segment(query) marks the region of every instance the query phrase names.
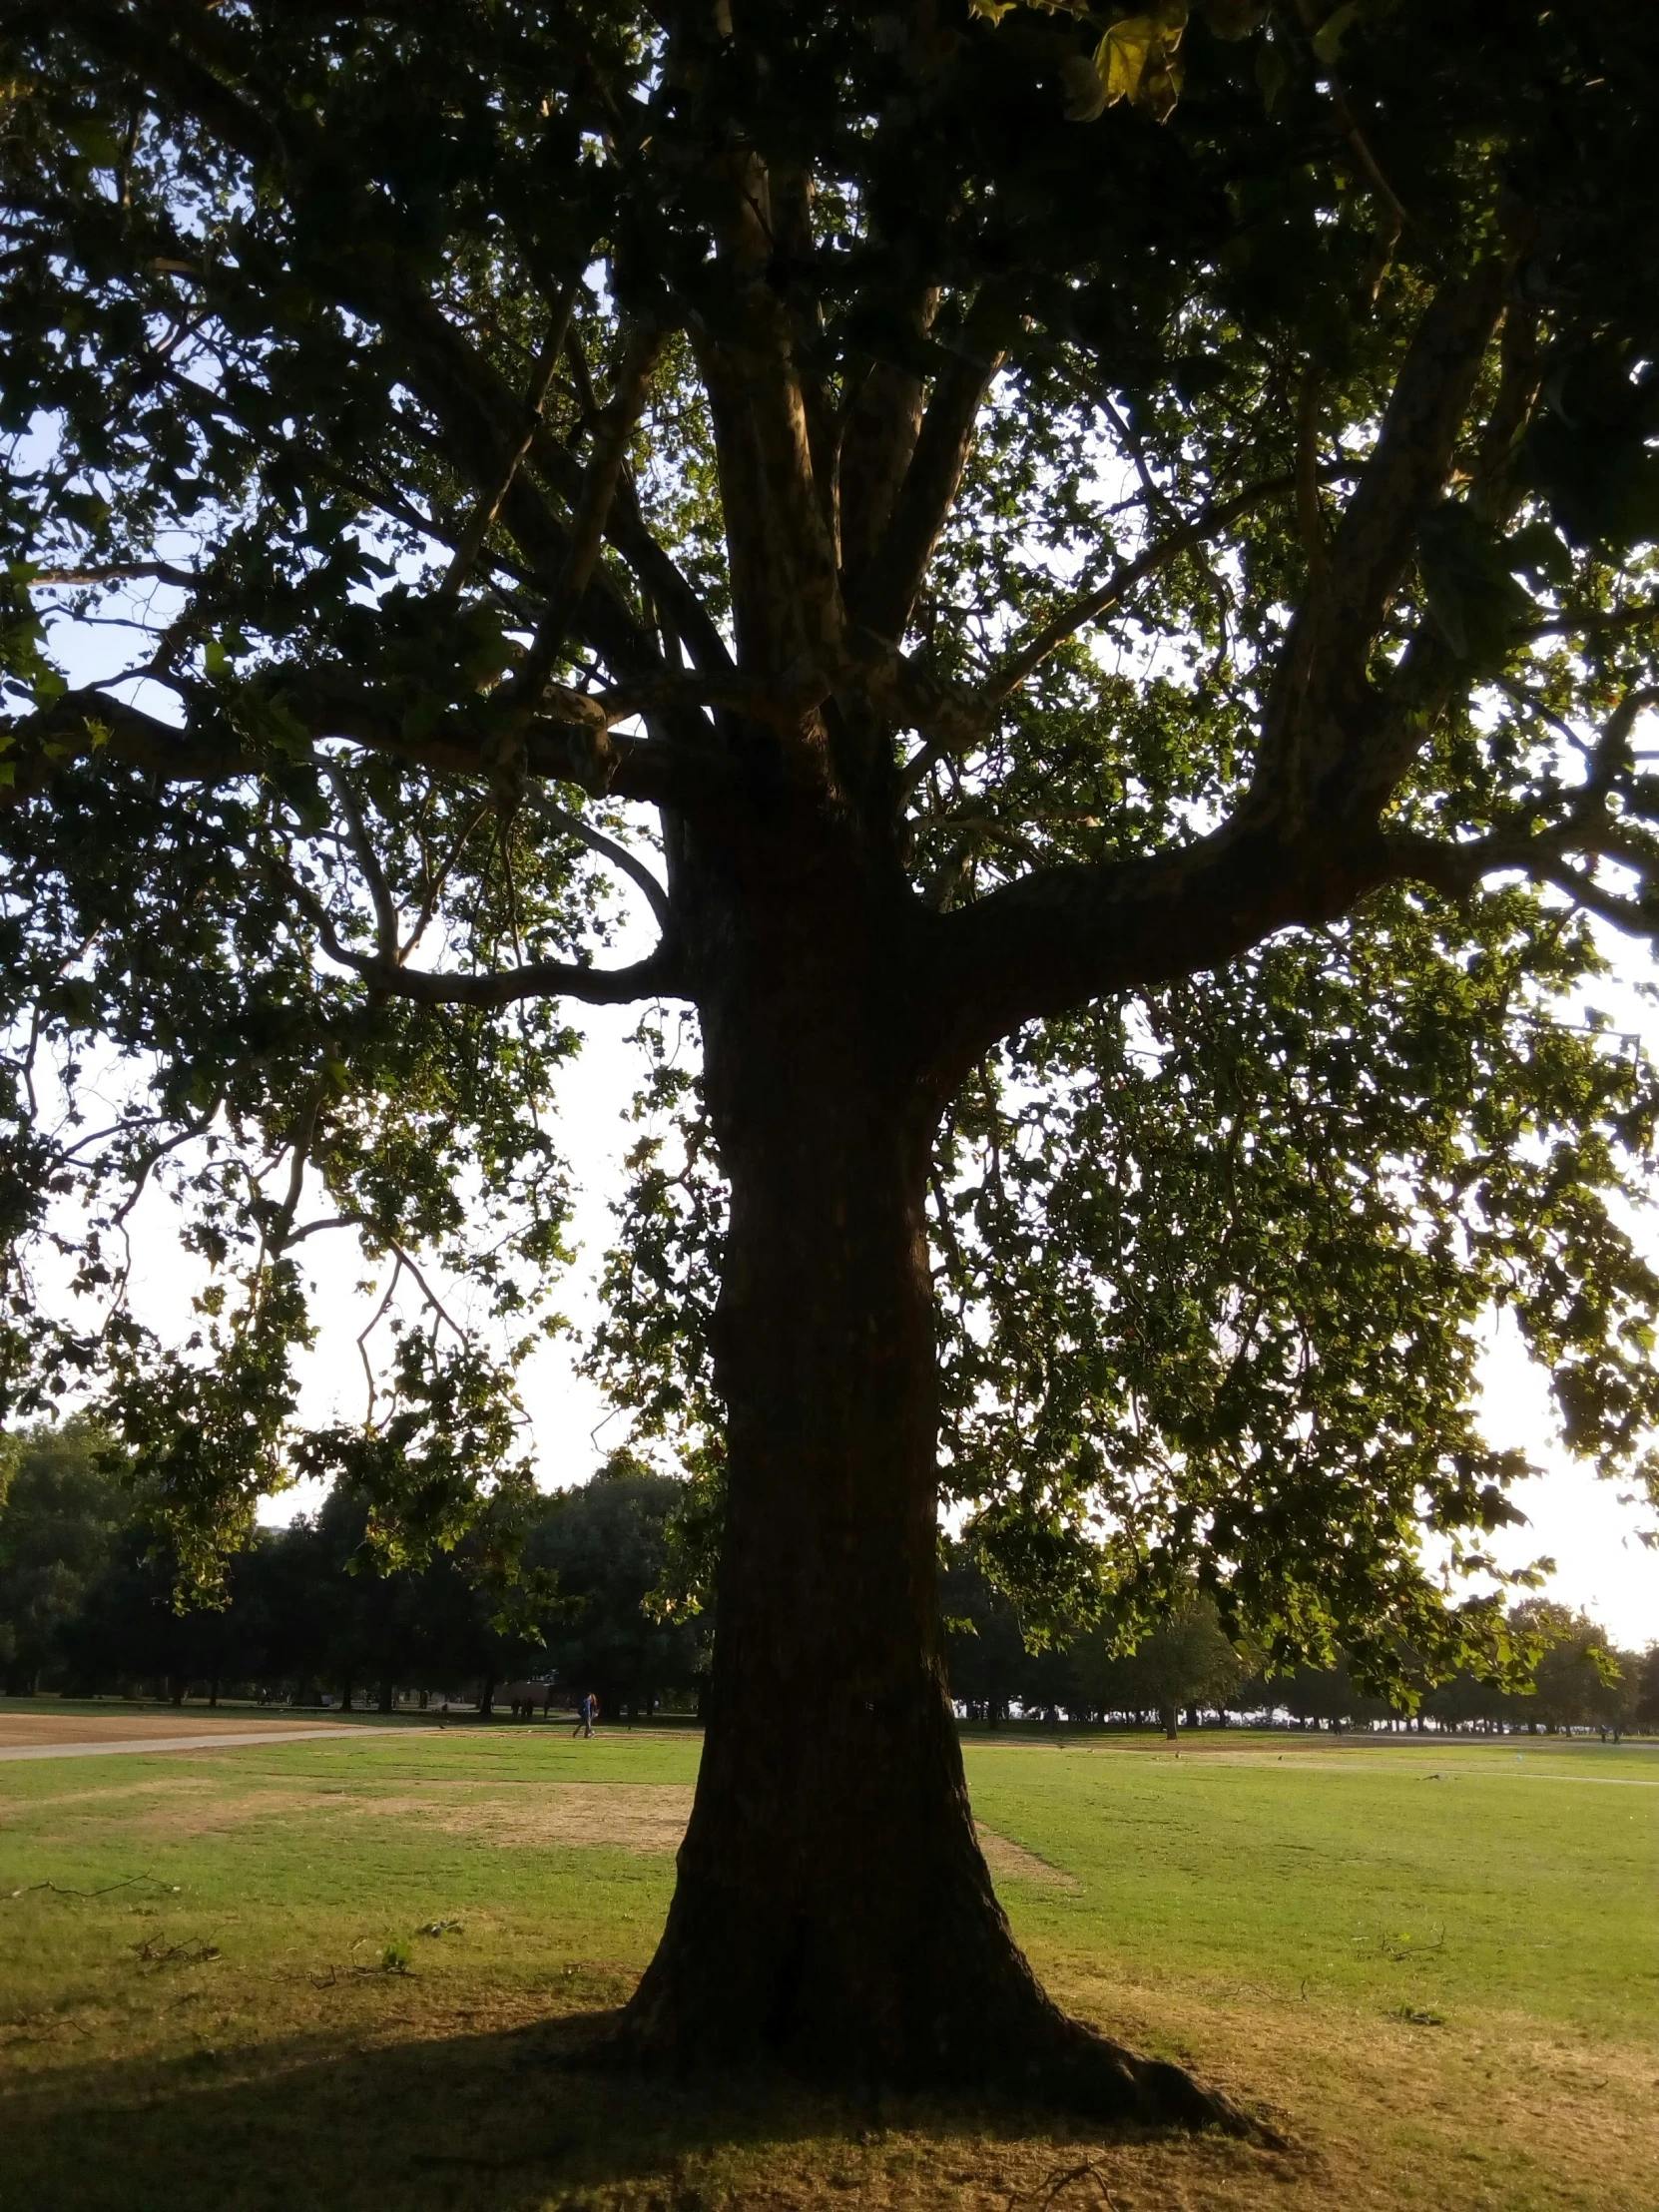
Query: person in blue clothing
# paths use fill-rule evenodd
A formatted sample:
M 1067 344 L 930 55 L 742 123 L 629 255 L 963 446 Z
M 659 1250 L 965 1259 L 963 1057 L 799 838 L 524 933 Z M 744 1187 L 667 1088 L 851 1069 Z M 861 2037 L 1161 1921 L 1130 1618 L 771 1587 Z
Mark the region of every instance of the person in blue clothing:
M 585 1693 L 580 1702 L 578 1710 L 579 1718 L 572 1734 L 590 1738 L 594 1735 L 594 1724 L 599 1714 L 599 1701 L 593 1693 Z

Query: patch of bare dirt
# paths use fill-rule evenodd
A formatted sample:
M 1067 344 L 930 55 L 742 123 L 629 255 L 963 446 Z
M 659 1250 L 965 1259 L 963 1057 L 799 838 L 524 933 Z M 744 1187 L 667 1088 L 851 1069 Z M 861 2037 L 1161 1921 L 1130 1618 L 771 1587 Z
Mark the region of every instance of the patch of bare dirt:
M 543 1783 L 532 1795 L 481 1794 L 466 1802 L 414 1794 L 337 1789 L 264 1788 L 232 1796 L 195 1775 L 120 1789 L 79 1792 L 57 1804 L 112 1800 L 108 1817 L 143 1837 L 185 1840 L 266 1820 L 325 1816 L 394 1820 L 416 1818 L 447 1834 L 468 1836 L 497 1847 L 615 1848 L 646 1855 L 671 1855 L 679 1849 L 691 1810 L 693 1791 L 685 1785 Z M 993 1877 L 1076 1895 L 1082 1887 L 1076 1878 L 996 1832 L 980 1826 L 978 1838 Z
M 156 1740 L 185 1736 L 198 1737 L 222 1730 L 246 1733 L 255 1730 L 276 1737 L 315 1725 L 301 1721 L 267 1720 L 247 1713 L 220 1717 L 200 1709 L 164 1717 L 155 1713 L 61 1714 L 45 1709 L 38 1713 L 0 1712 L 0 1749 L 21 1749 L 136 1740 Z
M 999 1834 L 976 1823 L 978 1841 L 987 1865 L 994 1878 L 1017 1880 L 1071 1894 L 1079 1894 L 1083 1886 L 1075 1877 Z

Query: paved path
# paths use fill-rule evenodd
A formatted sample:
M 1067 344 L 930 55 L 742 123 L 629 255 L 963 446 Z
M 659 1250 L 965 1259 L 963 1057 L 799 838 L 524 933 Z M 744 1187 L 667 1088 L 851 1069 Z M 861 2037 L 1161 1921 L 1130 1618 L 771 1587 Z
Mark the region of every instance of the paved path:
M 359 1725 L 353 1726 L 291 1728 L 275 1726 L 249 1731 L 219 1729 L 209 1734 L 139 1738 L 129 1737 L 90 1742 L 36 1744 L 0 1748 L 0 1762 L 167 1752 L 372 1735 L 381 1740 L 391 1735 L 440 1733 L 436 1728 L 406 1728 L 395 1730 L 376 1730 Z

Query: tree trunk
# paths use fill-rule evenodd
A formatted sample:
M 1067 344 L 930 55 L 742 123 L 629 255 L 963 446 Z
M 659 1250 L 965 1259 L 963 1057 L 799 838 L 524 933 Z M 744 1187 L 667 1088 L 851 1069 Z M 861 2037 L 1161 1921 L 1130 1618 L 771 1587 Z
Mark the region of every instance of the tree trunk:
M 895 1078 L 879 1022 L 842 974 L 825 975 L 825 947 L 846 948 L 844 916 L 821 916 L 811 951 L 780 926 L 765 957 L 703 1014 L 708 1105 L 731 1188 L 730 1228 L 714 1352 L 728 1418 L 727 1505 L 703 1760 L 665 1936 L 622 2023 L 623 2054 L 677 2066 L 772 2056 L 821 2079 L 1024 2084 L 1084 2108 L 1160 2120 L 1243 2122 L 1174 2067 L 1141 2060 L 1064 2017 L 1045 1995 L 1011 1935 L 976 1840 L 945 1678 L 937 1601 L 936 1369 L 924 1193 L 934 1118 L 917 1082 Z
M 1168 1741 L 1177 1741 L 1179 1736 L 1179 1709 L 1172 1701 L 1159 1706 L 1159 1720 L 1164 1735 Z

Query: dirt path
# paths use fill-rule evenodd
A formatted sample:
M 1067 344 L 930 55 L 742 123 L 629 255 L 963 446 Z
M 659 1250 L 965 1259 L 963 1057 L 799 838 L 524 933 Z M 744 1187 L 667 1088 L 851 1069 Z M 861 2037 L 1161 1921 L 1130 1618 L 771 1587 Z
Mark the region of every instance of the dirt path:
M 275 1719 L 251 1723 L 246 1715 L 212 1722 L 197 1714 L 172 1719 L 154 1714 L 32 1714 L 0 1713 L 0 1761 L 167 1751 L 376 1733 L 368 1724 L 324 1725 Z

